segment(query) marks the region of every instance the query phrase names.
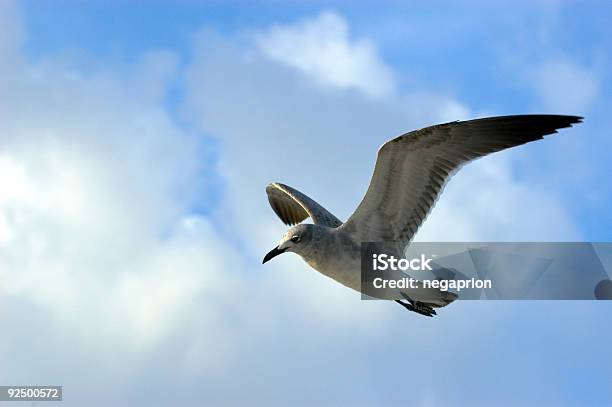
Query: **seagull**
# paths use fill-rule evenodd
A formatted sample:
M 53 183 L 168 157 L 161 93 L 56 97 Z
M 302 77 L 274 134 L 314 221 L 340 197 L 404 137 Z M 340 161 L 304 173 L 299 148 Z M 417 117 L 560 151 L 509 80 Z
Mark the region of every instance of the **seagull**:
M 296 253 L 314 269 L 351 289 L 361 292 L 361 242 L 395 242 L 397 253 L 402 254 L 432 209 L 448 181 L 463 165 L 492 153 L 535 141 L 582 121 L 582 117 L 561 115 L 512 115 L 444 123 L 409 132 L 386 142 L 379 148 L 373 174 L 367 192 L 353 214 L 344 223 L 321 205 L 296 189 L 280 183 L 270 183 L 266 189 L 269 202 L 273 210 L 286 225 L 292 226 L 282 237 L 278 245 L 264 256 L 263 264 L 286 251 Z M 408 310 L 427 316 L 437 315 L 434 308 L 444 307 L 458 297 L 453 292 L 421 287 L 413 290 L 404 289 L 399 292 L 402 299 L 394 300 Z M 300 223 L 311 217 L 312 224 Z

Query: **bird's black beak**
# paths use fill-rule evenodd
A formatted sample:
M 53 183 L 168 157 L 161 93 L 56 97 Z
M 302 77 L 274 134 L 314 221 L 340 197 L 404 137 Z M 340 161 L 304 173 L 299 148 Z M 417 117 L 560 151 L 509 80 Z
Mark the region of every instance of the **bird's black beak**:
M 278 246 L 277 246 L 268 253 L 267 253 L 263 259 L 262 264 L 266 263 L 267 262 L 273 258 L 283 253 L 287 250 L 286 248 L 282 249 L 279 249 Z

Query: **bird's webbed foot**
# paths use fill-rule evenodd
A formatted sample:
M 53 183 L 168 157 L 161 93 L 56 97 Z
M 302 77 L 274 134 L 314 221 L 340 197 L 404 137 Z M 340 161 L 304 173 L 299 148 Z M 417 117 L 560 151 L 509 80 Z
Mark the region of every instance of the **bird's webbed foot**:
M 435 310 L 430 306 L 424 303 L 417 301 L 413 300 L 404 293 L 399 293 L 404 297 L 406 301 L 398 300 L 394 300 L 405 308 L 411 311 L 425 316 L 432 317 L 437 314 Z

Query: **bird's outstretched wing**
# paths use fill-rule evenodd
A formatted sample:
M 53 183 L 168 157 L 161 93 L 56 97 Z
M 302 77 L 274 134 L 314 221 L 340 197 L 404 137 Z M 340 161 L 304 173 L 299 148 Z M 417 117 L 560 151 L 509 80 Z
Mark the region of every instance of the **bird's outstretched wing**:
M 519 115 L 486 118 L 466 121 L 458 121 L 433 126 L 407 133 L 387 142 L 379 149 L 373 175 L 368 190 L 356 210 L 342 227 L 362 242 L 394 241 L 408 244 L 434 205 L 447 181 L 462 165 L 485 155 L 540 139 L 572 124 L 581 122 L 582 118 L 574 116 L 546 115 Z
M 341 221 L 319 204 L 304 194 L 286 185 L 279 183 L 272 183 L 267 186 L 266 190 L 269 202 L 273 210 L 286 225 L 296 225 L 311 216 L 313 223 L 334 228 L 338 227 L 343 224 Z

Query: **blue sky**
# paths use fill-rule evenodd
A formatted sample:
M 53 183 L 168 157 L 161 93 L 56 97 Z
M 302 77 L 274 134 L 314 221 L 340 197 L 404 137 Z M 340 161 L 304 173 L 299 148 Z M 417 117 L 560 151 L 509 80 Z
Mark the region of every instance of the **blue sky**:
M 407 91 L 425 89 L 453 95 L 476 111 L 501 113 L 550 112 L 585 114 L 562 104 L 551 106 L 537 100 L 532 81 L 526 78 L 524 68 L 551 60 L 562 60 L 589 72 L 597 82 L 597 104 L 590 100 L 586 127 L 593 141 L 586 146 L 592 160 L 602 164 L 598 171 L 606 171 L 606 150 L 594 145 L 611 145 L 604 133 L 606 114 L 610 106 L 610 72 L 607 68 L 611 63 L 608 51 L 612 45 L 607 19 L 611 8 L 604 2 L 537 2 L 532 4 L 451 2 L 435 10 L 425 5 L 387 3 L 385 8 L 370 3 L 296 2 L 282 8 L 274 2 L 184 2 L 178 5 L 162 2 L 144 5 L 138 2 L 112 4 L 63 2 L 25 2 L 22 10 L 28 25 L 28 39 L 23 49 L 32 59 L 51 54 L 72 54 L 82 70 L 93 69 L 101 64 L 123 67 L 129 66 L 142 52 L 159 49 L 170 50 L 180 56 L 180 64 L 187 64 L 192 57 L 192 39 L 195 32 L 204 29 L 229 37 L 283 23 L 288 24 L 326 9 L 336 12 L 349 22 L 352 37 L 368 37 L 375 42 L 382 59 L 395 70 L 398 89 Z M 603 222 L 599 214 L 609 201 L 603 199 L 591 206 L 568 198 L 569 205 L 594 240 L 605 240 L 611 221 Z M 168 87 L 165 97 L 170 111 L 175 112 L 183 90 L 178 76 Z M 578 181 L 580 187 L 591 180 L 596 181 L 583 187 L 592 191 L 596 189 L 608 196 L 611 190 L 590 175 Z M 573 195 L 577 185 L 557 186 L 568 195 Z M 571 100 L 574 89 L 569 88 L 565 97 Z M 547 148 L 534 146 L 538 154 Z
M 472 163 L 455 176 L 418 236 L 418 240 L 610 241 L 610 146 L 612 6 L 604 2 L 447 2 L 438 7 L 394 2 L 141 2 L 0 2 L 0 183 L 0 325 L 0 384 L 63 383 L 66 405 L 167 405 L 174 402 L 208 405 L 361 405 L 570 406 L 611 404 L 609 304 L 592 302 L 461 302 L 444 309 L 437 318 L 427 320 L 386 302 L 369 302 L 310 269 L 297 257 L 283 256 L 262 268 L 260 257 L 278 241 L 285 228 L 268 207 L 264 189 L 268 182 L 283 181 L 314 197 L 343 220 L 349 216 L 367 186 L 377 146 L 399 133 L 437 122 L 499 114 L 560 113 L 584 115 L 585 123 L 542 141 Z

